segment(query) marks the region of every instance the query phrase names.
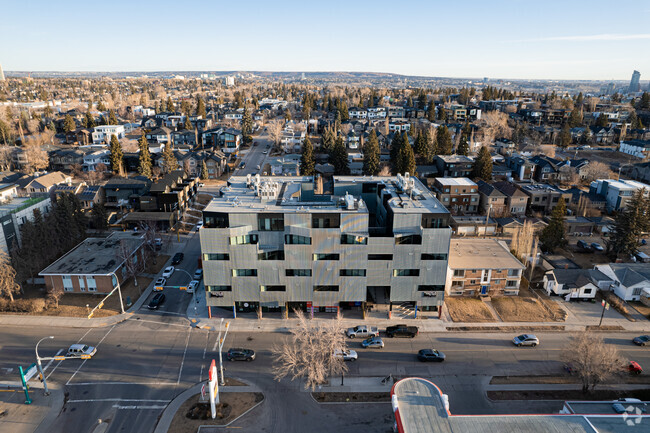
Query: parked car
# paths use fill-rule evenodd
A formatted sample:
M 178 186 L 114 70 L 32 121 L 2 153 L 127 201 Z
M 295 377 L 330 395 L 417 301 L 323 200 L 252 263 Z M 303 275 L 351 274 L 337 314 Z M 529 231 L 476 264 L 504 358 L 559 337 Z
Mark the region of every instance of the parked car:
M 514 337 L 513 342 L 517 347 L 524 346 L 529 346 L 534 347 L 538 345 L 539 344 L 539 340 L 535 335 L 531 334 L 523 334 L 516 337 Z
M 181 263 L 184 258 L 184 254 L 179 252 L 174 255 L 172 259 L 172 265 L 176 265 Z
M 256 167 L 257 170 L 260 170 L 261 168 L 260 164 L 259 166 L 258 164 Z
M 193 279 L 196 280 L 201 280 L 203 276 L 203 270 L 201 269 L 197 269 L 194 274 Z
M 591 247 L 587 242 L 583 240 L 579 240 L 577 243 L 577 247 L 578 249 L 583 251 L 584 252 L 590 252 L 592 251 Z
M 437 350 L 433 349 L 420 349 L 417 355 L 418 360 L 425 362 L 443 362 L 446 358 L 445 354 Z
M 650 345 L 650 335 L 644 335 L 636 337 L 633 339 L 633 343 L 637 345 L 642 346 Z
M 236 348 L 230 348 L 226 354 L 226 358 L 230 361 L 245 361 L 250 362 L 255 359 L 255 353 L 252 349 Z
M 164 293 L 156 293 L 148 305 L 148 308 L 153 310 L 157 310 L 162 304 L 165 300 L 166 297 Z
M 598 243 L 595 242 L 590 244 L 591 248 L 595 251 L 602 252 L 604 251 L 604 248 Z
M 361 325 L 351 328 L 346 331 L 346 335 L 350 338 L 361 337 L 359 338 L 364 338 L 378 336 L 379 334 L 378 328 L 365 325 Z
M 187 293 L 194 293 L 198 286 L 199 286 L 200 282 L 196 280 L 192 280 L 187 287 Z
M 379 337 L 371 337 L 361 342 L 361 344 L 363 348 L 380 348 L 380 349 L 384 347 L 384 343 L 382 339 Z
M 65 357 L 71 357 L 86 358 L 91 357 L 95 354 L 97 350 L 95 347 L 82 344 L 74 344 L 69 347 Z
M 621 414 L 626 413 L 626 410 L 623 404 L 619 403 L 614 403 L 612 404 L 612 408 L 617 414 Z
M 162 247 L 162 239 L 160 238 L 155 238 L 154 241 L 154 245 L 156 250 L 160 250 Z
M 262 153 L 265 155 L 268 153 L 265 149 Z
M 168 279 L 166 278 L 170 278 L 173 274 L 175 270 L 176 269 L 172 266 L 168 266 L 170 267 L 165 268 L 162 274 L 162 277 Z
M 640 375 L 643 371 L 643 369 L 638 362 L 632 361 L 630 361 L 627 368 L 628 372 L 632 374 Z
M 239 166 L 240 169 L 244 169 L 246 165 L 247 164 L 243 161 L 242 161 Z
M 413 338 L 419 333 L 418 327 L 414 326 L 408 326 L 403 324 L 396 325 L 387 327 L 386 332 L 387 336 L 392 338 L 397 337 Z
M 197 222 L 196 227 L 196 231 L 198 232 L 203 225 L 203 220 L 199 220 L 201 221 Z
M 166 279 L 161 277 L 157 279 L 154 285 L 154 291 L 161 291 L 165 285 L 166 283 Z
M 341 358 L 345 361 L 356 361 L 358 358 L 357 352 L 353 350 L 343 350 L 337 349 L 336 351 L 335 349 L 333 356 L 337 358 Z

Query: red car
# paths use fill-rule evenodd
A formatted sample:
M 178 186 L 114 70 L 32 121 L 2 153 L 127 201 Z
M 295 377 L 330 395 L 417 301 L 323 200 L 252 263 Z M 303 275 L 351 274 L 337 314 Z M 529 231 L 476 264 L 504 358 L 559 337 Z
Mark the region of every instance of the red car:
M 638 375 L 642 373 L 643 371 L 642 367 L 636 362 L 634 361 L 630 361 L 628 367 L 628 371 L 632 374 L 636 374 Z

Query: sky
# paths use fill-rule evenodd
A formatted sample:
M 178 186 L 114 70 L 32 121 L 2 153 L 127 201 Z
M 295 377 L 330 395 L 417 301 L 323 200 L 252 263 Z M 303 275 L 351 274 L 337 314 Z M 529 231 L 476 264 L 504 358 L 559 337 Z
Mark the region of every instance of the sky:
M 540 0 L 454 0 L 394 1 L 337 0 L 267 1 L 250 0 L 174 1 L 122 0 L 100 1 L 3 0 L 0 22 L 0 61 L 5 71 L 278 71 L 361 71 L 444 77 L 544 79 L 629 80 L 634 69 L 640 70 L 642 82 L 650 78 L 650 0 Z

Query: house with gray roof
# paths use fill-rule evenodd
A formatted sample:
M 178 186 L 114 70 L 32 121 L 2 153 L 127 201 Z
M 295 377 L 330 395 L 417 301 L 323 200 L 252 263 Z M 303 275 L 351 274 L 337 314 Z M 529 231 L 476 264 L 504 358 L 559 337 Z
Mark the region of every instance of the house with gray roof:
M 594 299 L 598 290 L 609 290 L 609 287 L 614 283 L 613 279 L 597 269 L 554 269 L 547 272 L 543 278 L 543 286 L 549 296 L 554 295 L 563 296 L 567 301 L 571 299 Z
M 614 280 L 611 289 L 617 296 L 626 301 L 640 301 L 643 290 L 650 291 L 650 266 L 646 263 L 609 263 L 611 264 L 596 265 L 595 268 Z

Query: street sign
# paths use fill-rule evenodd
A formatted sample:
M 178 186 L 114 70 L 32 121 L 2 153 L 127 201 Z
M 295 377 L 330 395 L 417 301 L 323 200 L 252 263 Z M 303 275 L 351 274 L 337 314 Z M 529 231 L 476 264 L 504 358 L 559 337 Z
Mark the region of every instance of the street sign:
M 155 286 L 154 289 L 154 291 L 161 291 L 163 290 L 163 286 Z
M 214 359 L 213 359 L 210 366 L 209 373 L 209 390 L 211 411 L 212 419 L 216 419 L 216 404 L 219 403 L 218 390 L 218 375 L 216 367 L 216 363 Z
M 35 363 L 32 363 L 24 373 L 24 376 L 25 382 L 28 382 L 31 378 L 35 376 L 37 372 L 37 367 Z
M 179 289 L 182 290 L 187 290 L 187 287 L 185 286 L 180 286 Z
M 25 379 L 25 377 L 22 366 L 19 366 L 19 370 L 21 378 L 22 386 L 23 390 L 25 394 L 25 404 L 30 404 L 33 402 L 32 401 L 29 396 L 27 383 Z
M 202 397 L 205 397 L 205 384 L 203 384 L 201 388 L 201 393 Z

